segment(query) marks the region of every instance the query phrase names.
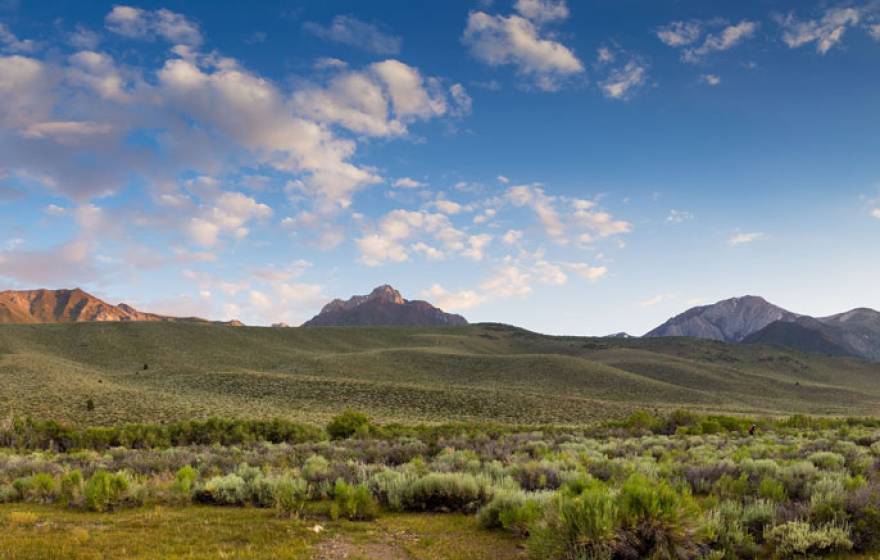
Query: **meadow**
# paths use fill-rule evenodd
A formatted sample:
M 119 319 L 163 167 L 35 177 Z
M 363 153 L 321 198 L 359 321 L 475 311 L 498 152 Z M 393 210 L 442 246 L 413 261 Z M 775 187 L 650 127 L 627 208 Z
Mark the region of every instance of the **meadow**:
M 448 328 L 261 328 L 182 323 L 90 323 L 86 324 L 0 325 L 0 417 L 30 416 L 84 426 L 145 422 L 155 423 L 214 416 L 233 418 L 274 418 L 323 423 L 344 408 L 355 408 L 385 422 L 496 422 L 514 424 L 580 424 L 624 417 L 638 409 L 673 410 L 680 407 L 704 411 L 768 414 L 874 415 L 880 412 L 880 364 L 803 354 L 771 347 L 741 346 L 689 339 L 616 339 L 546 336 L 503 325 L 478 325 Z
M 580 428 L 564 427 L 526 428 L 500 425 L 379 425 L 358 412 L 344 412 L 323 427 L 282 421 L 267 422 L 216 420 L 103 428 L 65 428 L 54 423 L 20 420 L 0 429 L 0 558 L 392 558 L 440 559 L 515 558 L 538 560 L 672 558 L 855 558 L 880 552 L 880 420 L 790 417 L 784 419 L 697 415 L 680 409 L 662 416 L 639 411 L 622 420 Z
M 0 325 L 0 559 L 85 558 L 519 559 L 532 560 L 739 558 L 869 558 L 880 551 L 880 365 L 804 354 L 777 348 L 681 339 L 616 339 L 546 336 L 499 324 L 448 328 L 246 328 L 180 323 Z

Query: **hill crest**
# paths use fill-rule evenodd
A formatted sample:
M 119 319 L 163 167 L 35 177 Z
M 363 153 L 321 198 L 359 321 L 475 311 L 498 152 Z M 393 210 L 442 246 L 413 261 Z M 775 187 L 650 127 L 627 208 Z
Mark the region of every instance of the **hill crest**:
M 372 325 L 421 326 L 459 326 L 467 324 L 467 320 L 460 315 L 447 313 L 425 301 L 404 299 L 398 290 L 387 284 L 376 287 L 370 294 L 353 296 L 347 300 L 335 299 L 324 306 L 319 314 L 307 322 L 302 326 L 349 326 Z

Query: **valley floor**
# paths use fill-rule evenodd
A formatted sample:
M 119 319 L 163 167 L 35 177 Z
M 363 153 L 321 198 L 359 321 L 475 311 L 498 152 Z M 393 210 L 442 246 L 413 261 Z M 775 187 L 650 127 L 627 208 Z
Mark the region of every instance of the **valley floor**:
M 510 560 L 523 558 L 518 540 L 502 533 L 479 529 L 475 517 L 458 514 L 388 514 L 370 522 L 334 522 L 323 519 L 291 520 L 280 518 L 271 511 L 249 508 L 225 508 L 213 506 L 149 507 L 103 514 L 72 511 L 59 507 L 28 504 L 0 504 L 0 560 L 72 559 L 256 559 L 337 560 L 472 560 L 485 559 Z

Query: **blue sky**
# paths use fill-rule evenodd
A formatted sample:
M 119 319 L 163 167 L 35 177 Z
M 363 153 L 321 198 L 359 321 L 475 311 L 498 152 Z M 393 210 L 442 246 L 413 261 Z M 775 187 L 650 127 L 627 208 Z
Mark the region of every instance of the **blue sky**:
M 82 287 L 114 303 L 123 301 L 150 311 L 244 321 L 249 324 L 302 323 L 332 297 L 347 297 L 386 283 L 476 321 L 502 321 L 549 333 L 602 334 L 625 330 L 638 335 L 689 306 L 754 293 L 797 312 L 824 315 L 859 306 L 880 307 L 880 171 L 878 163 L 880 6 L 873 2 L 568 2 L 552 0 L 413 2 L 144 2 L 129 4 L 0 0 L 0 288 Z

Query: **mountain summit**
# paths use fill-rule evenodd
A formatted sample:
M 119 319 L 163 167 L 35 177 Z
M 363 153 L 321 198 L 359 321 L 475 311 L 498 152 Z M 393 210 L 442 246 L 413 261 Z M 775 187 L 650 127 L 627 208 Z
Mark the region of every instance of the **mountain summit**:
M 682 336 L 750 344 L 766 344 L 790 348 L 805 352 L 834 356 L 850 356 L 880 362 L 880 312 L 863 307 L 828 317 L 814 317 L 793 313 L 755 296 L 746 296 L 721 301 L 717 303 L 693 308 L 667 321 L 644 336 L 649 337 Z
M 646 334 L 645 337 L 684 336 L 732 342 L 738 342 L 776 321 L 793 321 L 797 315 L 770 303 L 758 296 L 745 296 L 724 300 L 711 305 L 696 307 L 674 317 Z
M 466 319 L 459 315 L 446 313 L 425 301 L 403 299 L 401 293 L 389 285 L 383 285 L 376 288 L 368 295 L 356 295 L 347 300 L 335 299 L 324 306 L 320 313 L 307 322 L 302 326 L 342 326 L 375 325 L 427 326 L 454 326 L 467 324 Z
M 112 305 L 78 288 L 53 290 L 44 289 L 15 291 L 9 290 L 0 292 L 0 323 L 53 323 L 143 321 L 192 321 L 207 322 L 197 318 L 177 318 L 142 312 L 124 303 Z M 230 321 L 229 325 L 240 325 L 239 321 Z

